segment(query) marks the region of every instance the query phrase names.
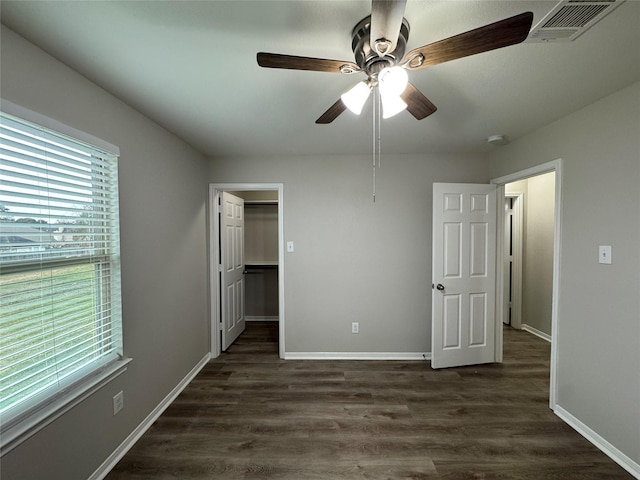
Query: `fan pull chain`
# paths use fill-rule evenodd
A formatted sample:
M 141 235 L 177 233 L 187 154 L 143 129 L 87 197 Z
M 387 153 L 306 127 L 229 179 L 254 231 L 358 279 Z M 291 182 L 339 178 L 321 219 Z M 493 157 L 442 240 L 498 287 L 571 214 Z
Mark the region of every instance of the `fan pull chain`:
M 380 150 L 381 140 L 381 101 L 378 89 L 374 89 L 373 110 L 373 119 L 372 123 L 373 127 L 372 136 L 373 147 L 372 162 L 373 177 L 372 181 L 373 185 L 373 204 L 376 200 L 376 169 L 379 169 L 381 164 L 381 154 Z
M 382 112 L 381 97 L 378 89 L 377 101 L 378 101 L 377 117 L 378 129 L 378 134 L 377 143 L 378 141 L 377 150 L 377 161 L 378 165 L 377 166 L 379 170 L 381 166 L 381 136 L 382 116 Z
M 372 104 L 373 108 L 372 125 L 372 193 L 373 203 L 375 203 L 376 197 L 376 116 L 377 104 L 376 97 L 377 93 L 374 87 L 374 96 Z

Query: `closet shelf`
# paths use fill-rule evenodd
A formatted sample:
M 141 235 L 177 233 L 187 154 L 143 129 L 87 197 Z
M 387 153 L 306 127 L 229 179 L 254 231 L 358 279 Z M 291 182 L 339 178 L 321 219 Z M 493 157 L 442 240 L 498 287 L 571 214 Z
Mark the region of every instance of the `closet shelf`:
M 254 261 L 246 261 L 245 264 L 245 268 L 250 268 L 255 267 L 259 268 L 268 267 L 278 267 L 278 262 L 277 260 L 273 261 L 258 260 Z

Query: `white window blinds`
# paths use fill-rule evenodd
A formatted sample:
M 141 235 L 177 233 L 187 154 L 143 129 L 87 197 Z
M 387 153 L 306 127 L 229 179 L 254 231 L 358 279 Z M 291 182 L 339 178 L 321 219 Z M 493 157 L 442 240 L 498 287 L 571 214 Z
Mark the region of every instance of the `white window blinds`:
M 122 356 L 117 179 L 117 156 L 5 114 L 0 114 L 0 414 L 3 430 L 19 421 L 33 410 L 53 401 Z

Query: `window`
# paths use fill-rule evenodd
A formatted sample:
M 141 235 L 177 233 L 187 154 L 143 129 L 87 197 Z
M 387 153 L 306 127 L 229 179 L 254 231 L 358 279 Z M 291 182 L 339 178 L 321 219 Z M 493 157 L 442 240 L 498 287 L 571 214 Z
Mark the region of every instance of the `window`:
M 26 422 L 33 424 L 33 418 L 72 398 L 121 360 L 122 351 L 117 178 L 117 154 L 107 152 L 10 115 L 0 113 L 0 418 L 4 445 L 7 432 Z

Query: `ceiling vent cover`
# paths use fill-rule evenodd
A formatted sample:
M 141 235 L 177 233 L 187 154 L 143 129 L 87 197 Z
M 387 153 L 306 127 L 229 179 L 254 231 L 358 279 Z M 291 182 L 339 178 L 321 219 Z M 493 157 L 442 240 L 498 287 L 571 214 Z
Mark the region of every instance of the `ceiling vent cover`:
M 626 0 L 564 0 L 558 4 L 532 29 L 526 42 L 563 42 L 572 41 L 598 22 Z

